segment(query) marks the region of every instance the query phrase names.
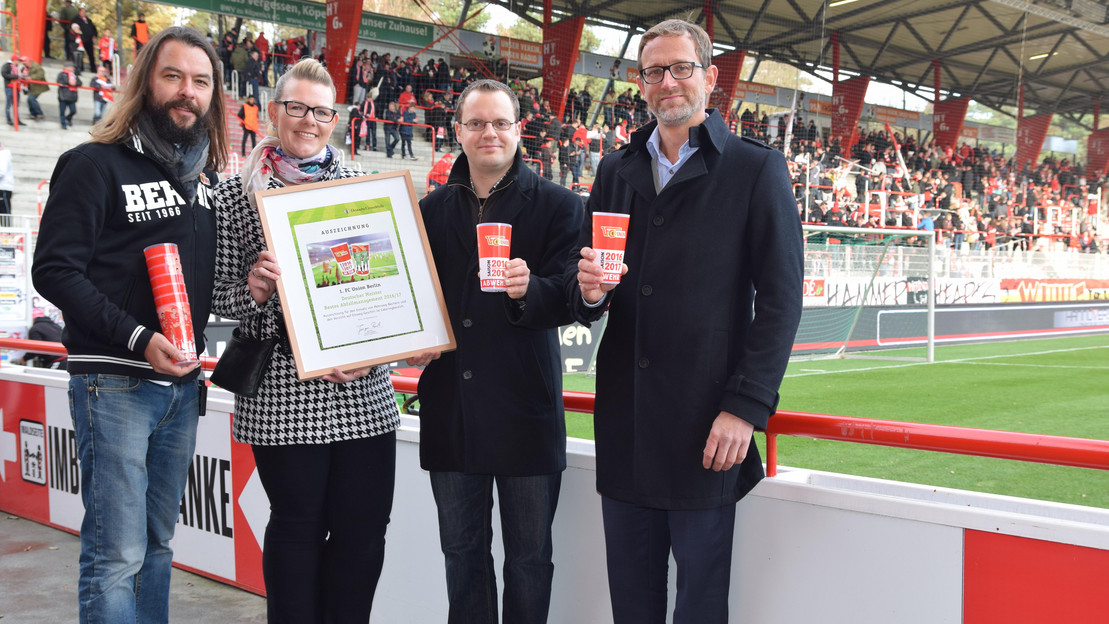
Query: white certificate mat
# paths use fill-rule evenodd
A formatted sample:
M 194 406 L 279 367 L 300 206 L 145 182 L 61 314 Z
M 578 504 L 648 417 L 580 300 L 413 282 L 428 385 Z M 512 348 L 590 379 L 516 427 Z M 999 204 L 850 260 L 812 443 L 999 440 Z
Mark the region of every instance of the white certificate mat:
M 333 368 L 348 370 L 399 360 L 430 350 L 453 350 L 455 343 L 415 193 L 408 170 L 261 191 L 256 196 L 268 248 L 275 253 L 283 273 L 277 284 L 299 378 L 303 380 L 329 374 Z

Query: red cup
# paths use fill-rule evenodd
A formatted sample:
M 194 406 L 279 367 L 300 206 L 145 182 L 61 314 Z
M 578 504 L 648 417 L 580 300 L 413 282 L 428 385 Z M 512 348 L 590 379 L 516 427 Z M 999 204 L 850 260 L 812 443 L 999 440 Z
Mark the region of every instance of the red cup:
M 477 228 L 477 234 L 479 265 L 479 277 L 481 290 L 485 292 L 504 292 L 506 288 L 504 274 L 510 257 L 511 225 L 504 223 L 478 223 Z
M 592 216 L 592 245 L 596 255 L 594 262 L 602 268 L 603 274 L 602 283 L 609 284 L 620 284 L 623 260 L 630 218 L 628 214 L 600 212 L 594 212 Z
M 188 300 L 177 244 L 167 243 L 150 246 L 144 249 L 144 253 L 154 297 L 154 301 L 160 324 L 161 333 L 182 353 L 183 359 L 175 363 L 182 364 L 190 364 L 198 361 L 190 306 Z
M 340 271 L 344 277 L 349 277 L 355 274 L 355 269 L 350 247 L 347 243 L 343 243 L 332 246 L 331 250 L 335 259 L 338 263 Z

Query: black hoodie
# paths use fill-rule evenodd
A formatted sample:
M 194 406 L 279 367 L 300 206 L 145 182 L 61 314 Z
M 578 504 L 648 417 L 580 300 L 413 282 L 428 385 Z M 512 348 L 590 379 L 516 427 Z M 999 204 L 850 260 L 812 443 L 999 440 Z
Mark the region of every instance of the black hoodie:
M 210 313 L 215 251 L 216 218 L 208 195 L 218 179 L 213 171 L 201 173 L 195 200 L 187 201 L 188 194 L 168 168 L 144 152 L 141 142 L 136 138 L 121 144 L 85 143 L 61 155 L 50 180 L 51 192 L 42 216 L 32 271 L 33 282 L 37 291 L 62 311 L 66 325 L 62 343 L 68 348 L 71 374 L 109 373 L 176 382 L 177 378 L 155 372 L 143 355 L 153 333 L 160 330 L 145 262 L 143 248 L 160 243 L 176 243 L 181 257 L 198 352 L 204 349 L 203 333 Z

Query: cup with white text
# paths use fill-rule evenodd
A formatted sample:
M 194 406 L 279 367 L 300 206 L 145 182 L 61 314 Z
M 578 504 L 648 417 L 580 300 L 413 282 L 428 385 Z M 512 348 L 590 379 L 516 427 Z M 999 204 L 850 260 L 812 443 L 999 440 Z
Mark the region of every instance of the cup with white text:
M 602 284 L 620 284 L 621 275 L 630 215 L 618 213 L 594 212 L 592 216 L 592 245 L 596 254 L 594 261 L 603 271 Z
M 505 292 L 506 288 L 505 279 L 505 272 L 510 256 L 510 248 L 512 225 L 504 223 L 478 223 L 477 228 L 479 266 L 479 275 L 481 290 L 485 292 Z

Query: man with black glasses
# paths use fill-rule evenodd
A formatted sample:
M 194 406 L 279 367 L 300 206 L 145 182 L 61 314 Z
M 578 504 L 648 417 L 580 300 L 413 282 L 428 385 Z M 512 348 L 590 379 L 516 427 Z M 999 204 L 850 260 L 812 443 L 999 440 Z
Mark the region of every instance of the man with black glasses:
M 801 312 L 803 263 L 801 228 L 784 157 L 757 141 L 730 133 L 719 112 L 705 107 L 716 82 L 717 68 L 711 65 L 711 42 L 701 27 L 672 19 L 650 29 L 642 36 L 639 51 L 639 85 L 656 120 L 633 134 L 628 147 L 601 161 L 586 212 L 630 213 L 621 284 L 602 284 L 602 271 L 593 261 L 591 222 L 587 216 L 574 266 L 578 281 L 567 280 L 567 296 L 578 320 L 586 324 L 610 313 L 598 355 L 595 418 L 597 489 L 601 493 L 610 591 L 615 624 L 664 622 L 667 610 L 668 559 L 672 551 L 677 564 L 678 591 L 673 620 L 676 624 L 728 622 L 728 601 L 736 504 L 764 475 L 752 433 L 765 428 L 777 405 L 779 388 Z
M 477 80 L 464 90 L 456 105 L 456 132 L 464 152 L 453 165 L 448 182 L 421 200 L 421 208 L 457 344 L 454 352 L 428 353 L 408 363 L 427 366 L 420 377 L 421 466 L 428 471 L 438 510 L 441 544 L 445 558 L 450 609 L 448 623 L 498 623 L 496 575 L 490 550 L 493 489 L 497 490 L 505 553 L 502 621 L 525 624 L 546 622 L 553 576 L 552 525 L 567 457 L 557 328 L 571 320 L 563 295 L 564 268 L 581 226 L 582 209 L 579 197 L 539 176 L 522 162 L 518 101 L 507 85 L 491 80 Z M 512 225 L 505 292 L 483 292 L 479 284 L 476 225 L 487 221 Z

